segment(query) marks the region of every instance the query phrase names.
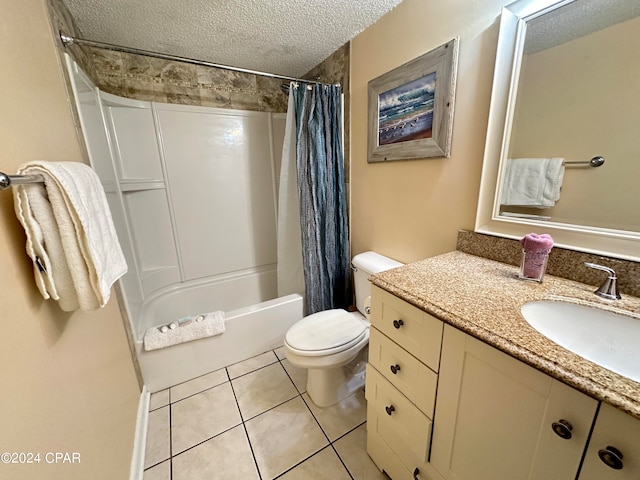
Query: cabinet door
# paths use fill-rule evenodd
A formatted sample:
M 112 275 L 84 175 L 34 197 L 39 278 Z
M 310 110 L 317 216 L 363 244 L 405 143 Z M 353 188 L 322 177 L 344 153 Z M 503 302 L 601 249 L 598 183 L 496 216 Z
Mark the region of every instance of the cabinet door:
M 585 457 L 584 463 L 578 480 L 597 480 L 608 479 L 623 480 L 640 478 L 640 420 L 630 416 L 606 404 L 602 404 L 596 420 L 592 436 Z
M 449 326 L 445 326 L 431 456 L 431 463 L 445 478 L 460 480 L 533 479 L 546 480 L 559 479 L 567 480 L 575 478 L 597 407 L 597 401 L 559 382 L 531 367 Z M 555 422 L 562 425 L 561 419 L 569 426 L 555 428 L 569 430 L 571 438 L 564 439 L 555 434 L 551 424 Z

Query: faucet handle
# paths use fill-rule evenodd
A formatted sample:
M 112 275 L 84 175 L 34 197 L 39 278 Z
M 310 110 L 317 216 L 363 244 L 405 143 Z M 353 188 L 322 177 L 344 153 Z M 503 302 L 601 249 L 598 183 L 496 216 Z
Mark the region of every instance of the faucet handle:
M 611 268 L 597 264 L 588 262 L 585 262 L 585 266 L 596 269 L 604 271 L 608 273 L 608 277 L 604 282 L 594 293 L 600 297 L 613 300 L 620 299 L 621 297 L 618 291 L 617 284 L 617 276 L 615 271 Z

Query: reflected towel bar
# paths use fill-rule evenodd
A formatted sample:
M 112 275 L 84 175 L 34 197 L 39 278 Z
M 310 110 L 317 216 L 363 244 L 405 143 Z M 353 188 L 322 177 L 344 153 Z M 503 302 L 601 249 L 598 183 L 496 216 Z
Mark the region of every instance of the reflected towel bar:
M 7 175 L 1 172 L 0 173 L 0 190 L 4 190 L 14 185 L 22 184 L 41 183 L 45 182 L 44 176 L 39 174 L 27 175 Z
M 565 165 L 570 166 L 580 166 L 599 167 L 605 163 L 604 157 L 600 156 L 595 156 L 589 161 L 574 161 L 564 162 Z

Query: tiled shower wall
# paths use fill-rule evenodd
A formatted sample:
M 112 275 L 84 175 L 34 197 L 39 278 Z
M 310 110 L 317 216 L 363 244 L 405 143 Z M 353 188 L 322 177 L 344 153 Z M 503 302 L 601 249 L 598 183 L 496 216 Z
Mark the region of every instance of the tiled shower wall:
M 216 68 L 193 65 L 188 63 L 172 61 L 96 48 L 73 45 L 66 49 L 101 91 L 123 97 L 146 101 L 269 112 L 286 112 L 288 99 L 280 87 L 286 80 Z M 349 44 L 348 42 L 303 77 L 328 83 L 339 83 L 344 91 L 345 131 L 344 138 L 345 172 L 349 172 L 349 130 Z M 70 36 L 85 38 L 61 0 L 49 0 L 54 29 L 59 30 Z

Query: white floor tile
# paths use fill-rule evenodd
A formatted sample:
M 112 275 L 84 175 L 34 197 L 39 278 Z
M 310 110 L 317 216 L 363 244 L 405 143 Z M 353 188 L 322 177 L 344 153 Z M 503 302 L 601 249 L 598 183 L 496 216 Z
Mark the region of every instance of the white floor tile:
M 299 396 L 291 400 L 248 421 L 245 424 L 261 475 L 263 480 L 271 480 L 329 444 L 327 440 L 306 406 Z
M 171 480 L 171 462 L 168 460 L 159 464 L 144 471 L 143 476 L 143 480 Z
M 175 455 L 191 447 L 241 423 L 241 418 L 230 383 L 226 383 L 171 404 L 171 426 L 172 454 Z
M 357 392 L 334 405 L 322 408 L 315 405 L 306 392 L 303 396 L 305 401 L 320 424 L 320 425 L 330 441 L 334 441 L 349 431 L 366 421 L 366 402 L 363 390 L 358 390 Z
M 291 364 L 288 360 L 285 359 L 281 361 L 283 366 L 291 378 L 298 391 L 302 393 L 306 392 L 307 376 L 308 370 L 303 368 L 297 367 Z
M 280 348 L 154 394 L 151 398 L 143 480 L 197 480 L 213 478 L 223 480 L 248 479 L 277 480 L 388 480 L 387 476 L 379 471 L 366 452 L 366 403 L 362 390 L 332 407 L 320 408 L 313 404 L 306 393 L 307 370 L 294 367 L 284 356 L 284 349 Z
M 243 425 L 240 425 L 178 455 L 173 458 L 173 480 L 208 480 L 212 479 L 219 480 L 256 480 L 260 479 Z
M 371 459 L 366 452 L 366 423 L 335 442 L 334 446 L 340 457 L 355 480 L 389 480 L 388 476 L 380 471 Z
M 269 351 L 262 354 L 237 363 L 227 367 L 230 379 L 232 379 L 276 362 L 279 360 L 273 351 Z
M 175 402 L 228 381 L 228 377 L 225 368 L 218 370 L 177 385 L 170 388 L 171 396 L 171 402 Z
M 340 459 L 336 454 L 334 450 L 329 446 L 278 478 L 278 480 L 352 480 Z
M 284 350 L 284 346 L 283 346 L 274 350 L 275 353 L 278 359 L 281 360 L 286 359 L 285 351 Z
M 292 382 L 279 362 L 273 364 L 232 380 L 233 387 L 238 403 L 243 420 L 245 421 L 274 407 L 298 395 L 298 393 Z
M 144 467 L 147 468 L 163 461 L 170 457 L 169 415 L 169 406 L 166 406 L 149 413 Z
M 169 404 L 169 391 L 170 390 L 166 389 L 155 393 L 152 393 L 150 396 L 149 411 L 152 411 L 167 405 Z

